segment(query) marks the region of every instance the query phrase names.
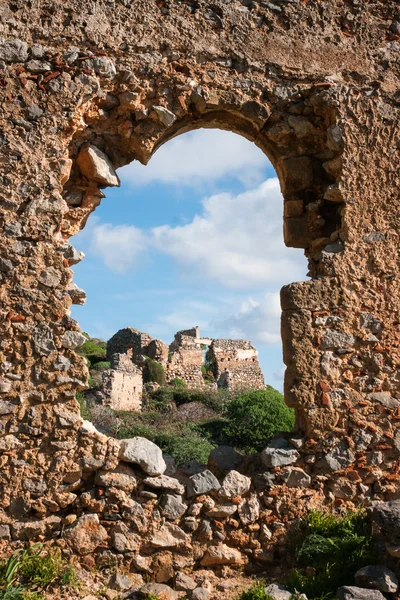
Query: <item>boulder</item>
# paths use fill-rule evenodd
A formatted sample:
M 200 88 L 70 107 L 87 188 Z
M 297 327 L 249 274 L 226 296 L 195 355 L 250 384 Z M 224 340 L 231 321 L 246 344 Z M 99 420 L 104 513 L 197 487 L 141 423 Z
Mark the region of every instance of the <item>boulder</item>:
M 187 509 L 187 505 L 182 500 L 180 496 L 170 495 L 172 494 L 167 494 L 162 497 L 160 504 L 160 508 L 163 515 L 168 519 L 174 521 L 178 519 L 183 516 Z
M 212 491 L 218 491 L 221 487 L 221 486 L 218 480 L 212 472 L 206 469 L 200 473 L 195 474 L 190 477 L 187 484 L 187 493 L 189 498 L 194 496 L 206 494 Z
M 214 519 L 226 518 L 232 516 L 237 510 L 237 505 L 218 505 L 220 506 L 216 506 L 208 511 L 207 511 L 206 515 L 211 518 Z
M 134 470 L 128 465 L 121 463 L 112 471 L 100 471 L 96 473 L 95 480 L 96 485 L 104 487 L 114 487 L 123 490 L 127 492 L 131 492 L 136 489 L 137 482 Z
M 161 449 L 151 441 L 141 437 L 133 437 L 135 438 L 121 440 L 120 446 L 119 457 L 120 459 L 130 463 L 138 464 L 147 474 L 154 476 L 162 475 L 166 469 L 166 464 L 163 458 Z
M 128 575 L 124 575 L 117 572 L 110 578 L 109 585 L 113 590 L 121 591 L 125 591 L 131 588 L 134 584 L 134 579 Z
M 211 597 L 211 593 L 208 589 L 201 587 L 199 587 L 192 591 L 192 592 L 190 596 L 190 600 L 209 600 Z
M 264 467 L 268 468 L 272 468 L 284 466 L 292 464 L 296 462 L 300 456 L 296 449 L 276 448 L 267 447 L 266 449 L 261 452 L 261 460 Z
M 337 589 L 336 596 L 338 600 L 386 600 L 384 595 L 380 591 L 376 590 L 371 590 L 357 587 L 353 586 L 343 586 Z
M 73 551 L 81 555 L 86 555 L 91 553 L 99 546 L 107 540 L 108 535 L 104 527 L 100 525 L 98 514 L 85 514 L 78 519 L 74 524 L 65 531 L 64 536 Z
M 157 489 L 164 489 L 175 493 L 181 495 L 185 494 L 185 489 L 183 485 L 176 479 L 165 475 L 162 475 L 158 477 L 149 477 L 144 479 L 143 483 L 148 486 Z
M 254 495 L 250 498 L 242 501 L 239 506 L 238 509 L 240 519 L 243 525 L 246 526 L 254 522 L 258 519 L 260 511 L 260 505 L 256 495 Z
M 371 565 L 359 569 L 355 575 L 355 583 L 357 586 L 374 590 L 378 590 L 385 593 L 395 593 L 398 589 L 398 580 L 394 572 L 382 565 Z
M 295 487 L 306 488 L 310 487 L 311 483 L 311 478 L 305 471 L 300 468 L 294 467 L 289 467 L 283 475 L 285 482 L 288 487 Z
M 265 589 L 265 593 L 274 600 L 292 600 L 293 594 L 287 590 L 282 586 L 278 584 L 270 584 Z M 304 598 L 304 595 L 301 596 Z
M 110 160 L 103 152 L 93 145 L 90 145 L 83 148 L 80 152 L 77 159 L 77 163 L 82 174 L 90 180 L 94 181 L 103 186 L 120 186 L 120 181 Z
M 384 531 L 396 536 L 400 535 L 400 499 L 377 504 L 371 510 L 371 519 L 374 525 L 376 525 Z
M 205 567 L 219 565 L 242 565 L 245 563 L 245 559 L 239 550 L 230 547 L 224 544 L 221 544 L 217 546 L 209 546 L 206 550 L 200 564 Z
M 110 536 L 111 540 L 111 544 L 114 550 L 121 553 L 130 552 L 134 551 L 139 547 L 140 543 L 140 538 L 129 529 L 123 522 L 119 522 L 111 531 Z
M 153 547 L 158 548 L 171 548 L 176 547 L 189 542 L 189 538 L 187 534 L 178 526 L 170 523 L 167 523 L 152 535 L 150 539 L 150 543 Z
M 209 456 L 208 461 L 208 465 L 212 468 L 225 473 L 230 471 L 236 469 L 243 463 L 244 457 L 233 448 L 229 446 L 222 445 L 212 450 Z
M 175 588 L 179 591 L 189 591 L 193 590 L 197 587 L 197 583 L 190 577 L 186 574 L 182 572 L 178 572 L 176 575 L 175 584 Z
M 251 479 L 245 476 L 234 470 L 231 470 L 226 476 L 223 481 L 219 494 L 223 499 L 229 499 L 246 494 L 249 490 L 251 485 Z

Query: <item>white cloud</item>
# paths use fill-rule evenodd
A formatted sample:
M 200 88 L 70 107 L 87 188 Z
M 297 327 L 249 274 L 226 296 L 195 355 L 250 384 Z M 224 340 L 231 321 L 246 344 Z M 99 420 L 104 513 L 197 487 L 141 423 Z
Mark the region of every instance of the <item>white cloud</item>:
M 108 223 L 100 224 L 96 224 L 92 227 L 91 250 L 93 254 L 102 258 L 107 267 L 118 273 L 123 273 L 129 270 L 137 264 L 137 257 L 146 248 L 146 236 L 141 230 L 131 225 L 113 225 Z
M 185 134 L 171 140 L 159 149 L 145 167 L 136 160 L 118 171 L 122 183 L 134 186 L 157 182 L 167 184 L 176 184 L 190 186 L 197 186 L 201 184 L 209 184 L 228 176 L 238 180 L 248 185 L 255 185 L 261 181 L 264 172 L 270 163 L 261 150 L 257 148 L 255 144 L 238 135 L 227 131 L 202 129 Z
M 283 240 L 282 223 L 283 202 L 277 177 L 265 181 L 256 188 L 234 196 L 227 192 L 209 197 L 203 201 L 203 211 L 201 215 L 196 215 L 191 223 L 181 226 L 173 227 L 166 225 L 152 229 L 152 243 L 162 252 L 168 254 L 182 266 L 188 276 L 200 279 L 209 278 L 225 286 L 238 289 L 254 286 L 265 286 L 271 284 L 283 284 L 299 278 L 303 279 L 306 267 L 304 258 L 299 252 L 285 247 Z
M 223 320 L 218 323 L 214 323 L 215 328 L 219 331 L 226 337 L 236 339 L 249 339 L 255 344 L 262 344 L 269 345 L 280 344 L 281 340 L 280 331 L 280 319 L 281 313 L 279 292 L 272 292 L 266 294 L 260 298 L 255 298 L 251 296 L 243 300 L 237 312 L 226 316 Z

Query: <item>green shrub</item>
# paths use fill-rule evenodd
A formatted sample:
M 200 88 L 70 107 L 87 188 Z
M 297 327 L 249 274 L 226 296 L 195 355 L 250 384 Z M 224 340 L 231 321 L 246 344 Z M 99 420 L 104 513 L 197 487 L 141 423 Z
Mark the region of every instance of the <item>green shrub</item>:
M 111 367 L 111 363 L 107 361 L 100 361 L 96 363 L 95 363 L 92 368 L 96 370 L 103 370 L 110 369 Z
M 182 379 L 178 378 L 174 378 L 171 383 L 175 388 L 185 388 L 186 386 L 186 384 Z
M 84 395 L 84 393 L 80 391 L 76 393 L 76 398 L 80 406 L 80 414 L 82 418 L 82 419 L 90 421 L 92 420 L 92 414 Z
M 208 456 L 215 446 L 205 439 L 199 436 L 196 432 L 190 430 L 180 433 L 160 433 L 156 435 L 154 442 L 162 449 L 164 453 L 173 457 L 178 466 L 189 461 L 196 461 L 202 464 L 206 464 L 208 460 Z
M 300 529 L 300 537 L 296 554 L 296 567 L 289 576 L 288 585 L 289 589 L 305 593 L 310 600 L 329 600 L 335 598 L 336 588 L 346 585 L 352 585 L 354 581 L 354 575 L 358 569 L 369 564 L 374 564 L 377 558 L 366 513 L 362 511 L 351 513 L 341 517 L 318 511 L 311 511 L 304 521 Z M 315 567 L 313 573 L 306 575 L 302 568 L 309 566 Z
M 144 383 L 157 383 L 161 386 L 166 386 L 166 381 L 165 372 L 162 365 L 156 361 L 148 357 L 146 357 L 145 363 L 143 371 L 143 379 Z
M 96 340 L 96 343 L 92 340 L 87 340 L 87 341 L 77 348 L 76 347 L 76 352 L 80 355 L 86 357 L 89 362 L 90 360 L 90 366 L 105 360 L 106 356 L 105 342 L 101 342 L 100 340 Z
M 271 596 L 265 592 L 265 584 L 261 582 L 258 582 L 248 590 L 245 591 L 240 595 L 239 600 L 274 600 Z
M 210 382 L 211 383 L 215 382 L 215 377 L 214 373 L 212 369 L 207 367 L 206 365 L 202 365 L 201 370 L 203 378 L 206 382 Z
M 279 431 L 292 431 L 294 424 L 294 411 L 285 404 L 282 394 L 272 388 L 271 389 L 248 392 L 233 399 L 227 408 L 227 418 L 229 422 L 223 432 L 230 444 L 240 449 L 251 452 L 262 450 L 273 436 Z
M 45 600 L 45 595 L 41 593 L 45 590 L 52 584 L 56 582 L 69 586 L 71 582 L 62 580 L 63 563 L 60 551 L 49 550 L 45 550 L 42 544 L 36 544 L 26 549 L 21 548 L 13 552 L 7 559 L 0 561 L 0 600 Z M 63 571 L 72 570 L 72 566 Z M 32 590 L 28 588 L 35 588 Z

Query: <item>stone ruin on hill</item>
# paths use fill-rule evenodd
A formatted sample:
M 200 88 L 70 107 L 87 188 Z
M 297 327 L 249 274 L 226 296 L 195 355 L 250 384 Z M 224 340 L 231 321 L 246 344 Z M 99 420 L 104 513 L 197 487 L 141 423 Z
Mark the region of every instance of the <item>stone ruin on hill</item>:
M 243 340 L 201 338 L 199 327 L 177 332 L 172 343 L 168 346 L 163 342 L 133 328 L 128 327 L 118 331 L 107 343 L 107 358 L 112 367 L 103 373 L 103 389 L 95 395 L 104 403 L 116 410 L 140 410 L 144 380 L 143 375 L 147 357 L 162 365 L 167 383 L 171 383 L 175 379 L 180 379 L 190 388 L 200 388 L 212 385 L 219 388 L 234 389 L 259 389 L 264 387 L 264 379 L 258 360 L 258 352 L 249 341 Z

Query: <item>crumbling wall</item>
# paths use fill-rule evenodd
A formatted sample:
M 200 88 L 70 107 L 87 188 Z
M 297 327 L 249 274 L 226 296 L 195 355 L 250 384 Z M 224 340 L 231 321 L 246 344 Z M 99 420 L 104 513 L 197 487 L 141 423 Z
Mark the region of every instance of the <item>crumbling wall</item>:
M 244 340 L 214 339 L 207 353 L 207 359 L 213 366 L 216 380 L 218 387 L 233 389 L 260 389 L 265 385 L 263 375 L 258 360 L 258 352 L 249 341 Z
M 101 401 L 102 404 L 108 406 L 114 410 L 131 411 L 140 411 L 142 403 L 143 381 L 143 377 L 142 370 L 132 362 L 132 358 L 127 354 L 112 354 L 110 364 L 110 369 L 107 369 L 102 372 L 102 389 L 96 391 L 96 399 Z
M 118 331 L 107 343 L 107 358 L 110 362 L 114 354 L 125 354 L 129 351 L 131 357 L 134 362 L 140 362 L 143 355 L 148 355 L 148 347 L 153 338 L 148 334 L 140 331 L 131 327 L 127 327 Z
M 212 2 L 92 2 L 67 0 L 61 3 L 16 2 L 2 6 L 0 14 L 0 79 L 2 172 L 0 180 L 1 258 L 0 427 L 1 431 L 0 518 L 15 538 L 24 539 L 61 530 L 72 544 L 71 522 L 78 513 L 102 514 L 109 506 L 98 492 L 102 480 L 126 457 L 115 440 L 98 435 L 81 419 L 75 393 L 86 386 L 88 368 L 73 350 L 84 340 L 69 311 L 74 296 L 69 293 L 73 265 L 83 257 L 69 244 L 69 237 L 79 231 L 102 198 L 105 185 L 119 185 L 114 169 L 137 159 L 146 164 L 158 147 L 180 133 L 202 127 L 217 127 L 238 133 L 255 142 L 269 157 L 279 177 L 284 198 L 284 234 L 287 245 L 304 248 L 309 260 L 310 281 L 290 284 L 282 290 L 282 334 L 285 364 L 285 400 L 296 409 L 299 456 L 291 467 L 303 469 L 310 478 L 308 492 L 336 505 L 395 497 L 399 494 L 399 264 L 398 259 L 399 203 L 398 82 L 399 22 L 397 1 L 355 2 Z M 289 527 L 299 514 L 298 490 L 275 478 L 272 491 L 265 493 L 270 518 Z M 125 536 L 137 544 L 135 505 L 112 485 L 108 494 Z M 250 524 L 244 526 L 250 550 L 262 534 Z M 121 552 L 110 532 L 100 530 L 100 541 Z M 230 532 L 220 533 L 231 550 L 238 542 Z M 196 548 L 191 555 L 193 561 L 202 562 Z

